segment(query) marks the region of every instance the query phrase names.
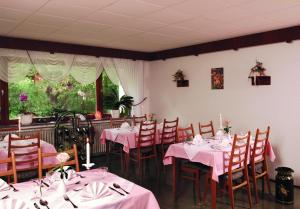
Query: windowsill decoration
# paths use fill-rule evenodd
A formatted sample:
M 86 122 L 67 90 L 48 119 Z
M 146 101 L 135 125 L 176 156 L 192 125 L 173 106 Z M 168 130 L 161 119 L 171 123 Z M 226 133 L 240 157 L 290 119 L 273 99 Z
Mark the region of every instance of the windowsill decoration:
M 28 101 L 28 95 L 25 93 L 21 93 L 19 96 L 19 100 L 21 103 L 21 107 L 20 111 L 21 113 L 20 117 L 19 121 L 20 119 L 20 124 L 23 125 L 30 125 L 32 122 L 33 117 L 32 113 L 27 111 L 28 106 L 30 105 Z
M 263 63 L 258 61 L 256 61 L 256 65 L 252 68 L 251 69 L 251 73 L 250 71 L 249 78 L 251 79 L 252 85 L 271 85 L 271 77 L 266 75 L 265 73 L 266 69 L 263 67 Z
M 107 103 L 112 102 L 110 103 L 114 103 L 110 105 L 114 107 L 114 108 L 111 112 L 112 118 L 118 118 L 121 116 L 130 116 L 130 112 L 134 102 L 133 97 L 131 96 L 124 95 L 120 98 L 119 99 L 119 94 L 114 90 L 112 90 L 111 94 L 107 96 Z
M 173 81 L 176 82 L 177 82 L 177 87 L 188 87 L 189 85 L 189 80 L 185 80 L 185 75 L 184 75 L 182 70 L 178 69 L 180 70 L 175 71 L 177 72 L 173 75 Z

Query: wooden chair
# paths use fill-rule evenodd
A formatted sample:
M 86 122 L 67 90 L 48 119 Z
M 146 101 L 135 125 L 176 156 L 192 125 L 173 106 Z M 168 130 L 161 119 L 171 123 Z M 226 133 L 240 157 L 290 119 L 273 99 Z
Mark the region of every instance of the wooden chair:
M 200 202 L 201 200 L 200 184 L 201 164 L 199 163 L 190 162 L 189 160 L 181 160 L 180 170 L 179 173 L 180 173 L 179 177 L 193 181 L 193 187 L 195 194 L 196 192 L 196 197 L 197 201 L 195 202 Z M 178 128 L 177 131 L 177 142 L 179 143 L 184 142 L 188 139 L 193 139 L 195 135 L 194 133 L 194 129 L 192 124 L 189 124 L 191 125 L 185 128 Z
M 162 132 L 160 137 L 161 141 L 160 147 L 161 147 L 160 151 L 161 153 L 161 157 L 163 160 L 166 150 L 168 149 L 169 145 L 175 143 L 177 139 L 177 135 L 178 123 L 179 119 L 177 117 L 176 120 L 170 121 L 166 121 L 168 120 L 164 119 Z
M 7 164 L 7 170 L 5 171 L 0 171 L 0 177 L 7 177 L 7 182 L 10 183 L 10 177 L 13 176 L 14 182 L 15 183 L 17 183 L 18 182 L 16 169 L 16 165 L 15 154 L 12 152 L 8 158 L 0 159 L 0 164 Z
M 200 123 L 199 124 L 199 132 L 202 137 L 214 137 L 215 135 L 215 133 L 213 123 L 211 120 L 208 124 L 204 124 L 204 125 Z
M 258 193 L 257 182 L 259 178 L 264 178 L 266 181 L 269 194 L 271 194 L 271 190 L 267 164 L 266 159 L 267 146 L 269 142 L 269 139 L 270 127 L 267 127 L 267 130 L 261 132 L 258 128 L 256 131 L 255 141 L 254 144 L 253 149 L 251 149 L 250 165 L 250 169 L 254 187 L 255 193 L 256 203 L 258 203 Z M 262 190 L 264 190 L 264 184 L 261 185 L 263 186 Z
M 141 181 L 143 176 L 142 170 L 143 166 L 143 162 L 149 159 L 154 159 L 156 165 L 157 175 L 159 171 L 158 168 L 158 163 L 156 145 L 156 121 L 151 121 L 146 123 L 144 122 L 143 121 L 140 125 L 139 134 L 137 137 L 136 142 L 136 148 L 131 150 L 130 153 L 130 160 L 137 164 L 138 168 L 138 176 Z
M 237 136 L 235 133 L 232 148 L 230 152 L 223 152 L 224 160 L 224 172 L 226 173 L 220 176 L 220 181 L 224 180 L 227 187 L 231 205 L 231 209 L 235 209 L 234 196 L 234 191 L 241 188 L 245 186 L 247 187 L 248 202 L 251 209 L 252 207 L 251 193 L 248 172 L 248 165 L 247 167 L 248 159 L 248 155 L 250 144 L 250 131 L 244 136 Z M 208 183 L 211 178 L 212 172 L 211 170 L 207 175 L 205 189 L 204 197 L 204 201 L 205 201 L 208 188 Z
M 125 169 L 124 168 L 124 162 L 123 149 L 123 145 L 119 143 L 116 143 L 112 141 L 107 141 L 106 145 L 108 146 L 108 149 L 106 153 L 107 155 L 107 159 L 106 164 L 109 165 L 110 165 L 110 155 L 115 155 L 120 157 L 121 165 L 121 170 Z M 122 124 L 126 122 L 130 124 L 130 122 L 128 119 L 122 118 L 111 118 L 110 121 L 110 128 L 120 128 Z
M 43 153 L 41 149 L 38 149 L 38 160 L 39 164 L 38 169 L 38 173 L 39 179 L 43 178 L 43 170 L 48 170 L 48 171 L 60 165 L 59 162 L 55 164 L 48 164 L 44 165 L 43 160 L 43 158 L 50 157 L 55 157 L 60 153 Z M 75 166 L 76 173 L 80 171 L 79 166 L 78 155 L 77 150 L 77 146 L 74 144 L 72 149 L 65 151 L 67 153 L 71 156 L 70 160 L 65 163 L 64 162 L 64 166 Z
M 147 117 L 146 114 L 143 116 L 137 116 L 133 115 L 133 125 L 136 126 L 141 124 L 141 122 L 143 122 L 147 121 Z
M 15 137 L 10 134 L 9 133 L 8 152 L 8 158 L 13 151 L 15 156 L 16 162 L 16 168 L 17 172 L 37 170 L 38 168 L 38 150 L 40 147 L 40 134 L 38 133 L 34 133 L 29 135 L 25 135 L 25 133 L 18 137 Z

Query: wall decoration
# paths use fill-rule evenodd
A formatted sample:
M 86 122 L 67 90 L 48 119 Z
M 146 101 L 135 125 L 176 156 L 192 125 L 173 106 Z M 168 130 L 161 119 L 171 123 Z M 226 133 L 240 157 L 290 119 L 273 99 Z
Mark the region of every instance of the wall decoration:
M 249 78 L 251 79 L 252 85 L 271 85 L 271 77 L 266 75 L 265 72 L 267 70 L 263 67 L 263 63 L 258 61 L 256 61 L 256 65 L 252 68 L 251 69 L 250 73 L 248 77 Z
M 173 74 L 173 81 L 177 83 L 177 87 L 188 87 L 189 85 L 189 80 L 185 80 L 185 75 L 184 75 L 182 70 L 178 69 L 180 70 L 177 70 L 175 74 Z
M 224 89 L 224 75 L 223 68 L 212 68 L 211 71 L 211 88 L 214 89 Z

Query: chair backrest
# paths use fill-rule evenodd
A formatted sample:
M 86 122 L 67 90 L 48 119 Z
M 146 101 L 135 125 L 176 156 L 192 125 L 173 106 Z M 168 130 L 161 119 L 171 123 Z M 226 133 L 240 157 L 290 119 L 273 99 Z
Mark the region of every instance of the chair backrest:
M 168 144 L 175 143 L 177 139 L 177 133 L 178 123 L 179 119 L 177 117 L 176 120 L 170 121 L 166 121 L 168 120 L 164 119 L 162 132 L 161 135 L 161 144 Z
M 238 136 L 236 133 L 234 136 L 232 147 L 229 158 L 229 163 L 224 165 L 225 169 L 228 168 L 228 172 L 229 178 L 233 179 L 232 178 L 232 174 L 242 170 L 247 169 L 248 160 L 248 156 L 250 137 L 250 131 L 244 136 Z
M 127 119 L 119 118 L 111 118 L 110 121 L 110 128 L 119 128 L 122 124 L 122 123 L 126 122 L 130 124 L 130 123 Z
M 193 124 L 191 124 L 187 127 L 183 128 L 178 128 L 177 131 L 177 140 L 176 142 L 178 143 L 186 141 L 188 139 L 194 138 L 195 135 L 194 132 Z
M 256 131 L 255 141 L 254 144 L 253 149 L 251 149 L 251 161 L 254 162 L 260 162 L 266 159 L 266 153 L 267 145 L 266 147 L 267 143 L 268 145 L 269 139 L 270 128 L 269 125 L 265 131 L 260 131 L 258 128 Z
M 42 172 L 44 171 L 42 170 L 48 170 L 48 171 L 60 165 L 58 161 L 54 164 L 45 164 L 43 163 L 43 159 L 49 157 L 55 157 L 60 153 L 43 153 L 41 149 L 39 149 L 38 152 L 38 158 L 39 164 L 38 168 L 39 172 L 39 178 L 42 178 L 43 176 Z M 74 166 L 75 164 L 75 168 L 76 172 L 79 172 L 79 165 L 77 148 L 76 144 L 74 144 L 72 149 L 65 151 L 63 151 L 67 153 L 71 156 L 70 160 L 64 163 L 64 166 Z
M 199 123 L 199 132 L 201 136 L 206 137 L 214 137 L 215 135 L 215 133 L 213 123 L 211 120 L 208 124 L 203 124 Z
M 136 126 L 141 124 L 141 122 L 143 122 L 147 121 L 147 117 L 146 114 L 143 116 L 137 116 L 133 115 L 133 125 Z
M 137 143 L 137 148 L 139 148 L 149 146 L 154 146 L 154 148 L 156 144 L 155 140 L 156 134 L 156 121 L 146 121 L 148 122 L 144 122 L 140 123 L 140 127 L 139 132 Z
M 6 177 L 10 178 L 10 176 L 13 176 L 14 180 L 14 183 L 17 183 L 18 179 L 17 181 L 17 176 L 15 160 L 15 154 L 13 152 L 9 155 L 11 156 L 7 158 L 0 159 L 0 165 L 5 164 L 7 165 L 7 170 L 1 171 L 0 172 L 0 177 Z
M 25 133 L 21 135 L 17 137 L 16 137 L 10 134 L 9 133 L 8 151 L 8 155 L 10 158 L 10 152 L 14 152 L 15 157 L 16 161 L 16 170 L 19 171 L 24 171 L 37 169 L 38 165 L 38 150 L 40 147 L 40 133 L 33 133 L 29 135 L 26 135 Z

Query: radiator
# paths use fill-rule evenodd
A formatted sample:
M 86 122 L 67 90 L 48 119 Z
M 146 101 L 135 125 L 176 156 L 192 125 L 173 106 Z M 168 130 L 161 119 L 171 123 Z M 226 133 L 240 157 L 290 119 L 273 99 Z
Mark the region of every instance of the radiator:
M 39 132 L 42 140 L 54 145 L 54 129 L 55 131 L 54 125 L 41 125 L 39 126 L 29 126 L 25 128 L 22 128 L 21 133 L 30 134 L 30 133 Z M 94 143 L 92 149 L 92 151 L 93 155 L 97 155 L 104 154 L 106 150 L 105 145 L 106 144 L 101 144 L 100 139 L 101 134 L 103 129 L 108 128 L 109 128 L 109 121 L 99 121 L 101 122 L 96 122 L 92 123 L 95 129 L 95 134 Z M 18 131 L 0 131 L 0 140 L 4 138 L 9 133 L 18 135 Z

